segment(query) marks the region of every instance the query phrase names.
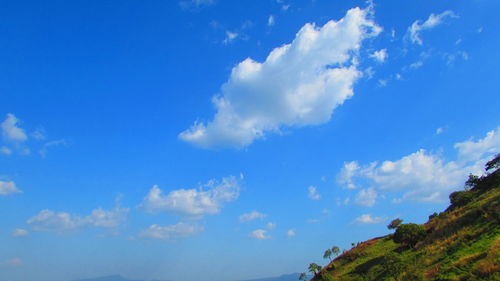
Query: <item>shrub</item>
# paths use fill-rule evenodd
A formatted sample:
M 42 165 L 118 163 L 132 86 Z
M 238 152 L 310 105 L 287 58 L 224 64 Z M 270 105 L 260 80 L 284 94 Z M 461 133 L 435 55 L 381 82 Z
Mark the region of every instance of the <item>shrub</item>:
M 393 238 L 394 242 L 403 244 L 408 246 L 413 247 L 421 240 L 426 237 L 426 232 L 424 227 L 420 225 L 412 223 L 407 224 L 403 224 L 398 227 L 395 232 Z

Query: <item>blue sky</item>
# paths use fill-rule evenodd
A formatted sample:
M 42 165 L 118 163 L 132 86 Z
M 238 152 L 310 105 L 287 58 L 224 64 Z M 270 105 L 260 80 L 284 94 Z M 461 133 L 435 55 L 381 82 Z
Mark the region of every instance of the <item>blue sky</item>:
M 500 2 L 491 0 L 461 1 L 309 1 L 266 0 L 102 1 L 4 1 L 0 10 L 0 214 L 0 281 L 61 281 L 119 273 L 130 278 L 187 281 L 230 281 L 304 271 L 310 262 L 325 263 L 321 253 L 333 244 L 347 250 L 352 243 L 389 233 L 385 225 L 397 216 L 408 222 L 425 222 L 429 214 L 447 207 L 447 194 L 461 188 L 468 173 L 480 174 L 485 161 L 500 151 L 500 89 L 498 82 L 500 23 L 497 18 Z

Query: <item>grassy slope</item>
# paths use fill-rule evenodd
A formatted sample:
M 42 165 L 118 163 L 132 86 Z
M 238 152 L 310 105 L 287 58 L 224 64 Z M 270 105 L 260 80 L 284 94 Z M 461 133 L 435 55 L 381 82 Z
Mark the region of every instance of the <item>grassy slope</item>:
M 481 189 L 475 188 L 468 192 L 474 196 L 474 200 L 461 207 L 451 206 L 445 211 L 428 221 L 424 226 L 427 231 L 426 237 L 416 245 L 414 249 L 403 246 L 392 241 L 392 235 L 381 237 L 366 241 L 339 256 L 322 270 L 321 274 L 312 279 L 316 281 L 322 280 L 351 281 L 386 280 L 408 281 L 415 280 L 433 280 L 437 281 L 452 280 L 500 280 L 500 170 L 487 177 L 486 188 Z

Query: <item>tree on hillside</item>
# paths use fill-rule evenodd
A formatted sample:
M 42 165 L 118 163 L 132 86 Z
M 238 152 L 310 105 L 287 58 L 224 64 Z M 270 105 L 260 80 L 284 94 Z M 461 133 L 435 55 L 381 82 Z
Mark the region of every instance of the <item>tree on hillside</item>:
M 406 224 L 401 224 L 396 230 L 393 237 L 394 242 L 403 244 L 408 246 L 413 247 L 421 240 L 426 236 L 426 232 L 424 227 L 420 225 L 412 223 Z
M 465 191 L 468 191 L 472 189 L 481 181 L 481 177 L 471 174 L 469 174 L 469 176 L 466 182 L 465 183 L 464 187 Z
M 324 259 L 328 259 L 331 260 L 332 252 L 332 250 L 331 249 L 327 249 L 324 253 L 323 257 Z
M 315 277 L 320 271 L 321 271 L 322 267 L 315 263 L 311 263 L 309 266 L 308 270 L 312 273 L 314 274 Z
M 404 221 L 398 218 L 397 218 L 393 220 L 392 220 L 390 224 L 388 225 L 387 226 L 388 229 L 395 229 Z
M 497 169 L 500 168 L 500 154 L 497 154 L 494 159 L 493 159 L 486 163 L 485 168 L 486 171 L 488 172 L 493 169 Z
M 299 276 L 299 280 L 304 281 L 308 280 L 307 279 L 307 274 L 304 272 L 302 272 Z
M 335 246 L 334 245 L 331 249 L 331 251 L 334 256 L 338 256 L 339 255 L 341 251 L 339 247 Z

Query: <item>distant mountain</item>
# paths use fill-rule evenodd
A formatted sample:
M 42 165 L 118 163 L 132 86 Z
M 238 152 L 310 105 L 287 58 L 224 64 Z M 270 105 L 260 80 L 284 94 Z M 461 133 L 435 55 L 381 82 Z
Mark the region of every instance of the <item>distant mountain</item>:
M 293 274 L 288 274 L 282 275 L 278 277 L 274 277 L 258 279 L 246 280 L 241 280 L 244 281 L 298 281 L 299 279 L 299 273 L 291 273 Z
M 110 276 L 100 277 L 88 279 L 84 279 L 74 280 L 72 281 L 146 281 L 144 280 L 133 280 L 127 279 L 123 277 L 120 275 L 112 275 Z M 153 281 L 162 281 L 160 280 L 150 280 Z

